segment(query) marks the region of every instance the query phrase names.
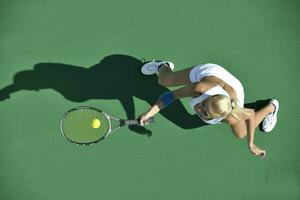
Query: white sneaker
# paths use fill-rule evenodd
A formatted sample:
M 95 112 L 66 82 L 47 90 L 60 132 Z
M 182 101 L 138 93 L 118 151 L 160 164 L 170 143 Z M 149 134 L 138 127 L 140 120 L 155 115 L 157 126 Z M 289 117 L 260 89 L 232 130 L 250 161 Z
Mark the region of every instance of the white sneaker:
M 268 115 L 263 121 L 262 126 L 263 131 L 265 132 L 269 132 L 275 127 L 277 120 L 277 115 L 279 108 L 279 101 L 275 99 L 273 99 L 269 102 L 274 105 L 275 108 L 273 112 Z
M 166 61 L 157 61 L 153 60 L 155 61 L 149 62 L 147 63 L 142 66 L 141 71 L 144 75 L 151 75 L 157 73 L 158 73 L 159 66 L 163 64 L 167 64 L 173 72 L 174 68 L 174 64 L 172 62 Z

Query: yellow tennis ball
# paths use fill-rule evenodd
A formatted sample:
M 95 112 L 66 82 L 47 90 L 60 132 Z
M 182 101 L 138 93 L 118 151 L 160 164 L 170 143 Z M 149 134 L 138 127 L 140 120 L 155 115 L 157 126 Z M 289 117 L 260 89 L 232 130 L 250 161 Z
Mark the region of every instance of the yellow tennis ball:
M 98 119 L 94 119 L 92 123 L 92 127 L 95 129 L 99 128 L 101 124 L 100 120 Z

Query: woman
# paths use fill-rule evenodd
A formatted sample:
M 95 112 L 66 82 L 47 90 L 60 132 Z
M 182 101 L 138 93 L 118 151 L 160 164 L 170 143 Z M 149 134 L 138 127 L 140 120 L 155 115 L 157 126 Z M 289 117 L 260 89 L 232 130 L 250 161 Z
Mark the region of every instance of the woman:
M 141 69 L 142 73 L 146 75 L 158 74 L 158 83 L 166 87 L 171 87 L 184 85 L 184 87 L 162 94 L 154 105 L 145 113 L 141 115 L 140 120 L 141 125 L 145 124 L 146 120 L 158 113 L 162 109 L 170 105 L 174 100 L 187 97 L 192 97 L 190 104 L 192 108 L 205 123 L 212 124 L 216 124 L 224 122 L 230 125 L 233 132 L 236 137 L 241 139 L 247 136 L 249 149 L 252 154 L 263 157 L 266 155 L 266 151 L 258 147 L 254 143 L 254 136 L 255 130 L 262 121 L 262 131 L 269 132 L 274 128 L 277 121 L 277 114 L 279 107 L 279 102 L 275 99 L 271 100 L 268 105 L 257 111 L 252 109 L 244 108 L 244 94 L 243 87 L 240 81 L 222 67 L 218 65 L 209 63 L 174 72 L 174 64 L 168 61 L 153 61 L 143 65 Z

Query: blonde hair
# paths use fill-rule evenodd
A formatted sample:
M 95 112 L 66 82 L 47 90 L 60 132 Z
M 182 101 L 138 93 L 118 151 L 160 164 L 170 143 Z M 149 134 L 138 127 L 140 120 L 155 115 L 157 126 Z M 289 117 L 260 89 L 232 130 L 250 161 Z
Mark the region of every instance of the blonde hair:
M 234 117 L 239 120 L 241 120 L 242 116 L 246 114 L 247 115 L 248 114 L 246 110 L 245 109 L 238 106 L 237 101 L 236 99 L 231 99 L 227 96 L 223 95 L 216 95 L 209 97 L 207 103 L 207 107 L 210 115 L 214 118 L 225 117 L 229 115 L 230 114 Z

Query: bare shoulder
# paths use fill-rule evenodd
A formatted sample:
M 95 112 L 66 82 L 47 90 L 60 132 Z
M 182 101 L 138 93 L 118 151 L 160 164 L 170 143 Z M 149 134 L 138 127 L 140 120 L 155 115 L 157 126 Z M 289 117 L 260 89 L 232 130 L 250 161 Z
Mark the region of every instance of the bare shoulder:
M 249 119 L 249 118 L 254 116 L 255 115 L 255 111 L 252 109 L 243 108 L 244 112 L 240 113 L 239 117 L 241 118 L 239 119 L 235 118 L 234 116 L 230 114 L 227 116 L 226 117 L 223 121 L 224 122 L 232 126 L 233 125 L 237 124 L 239 121 L 243 121 Z
M 217 84 L 216 82 L 212 81 L 206 77 L 204 78 L 196 84 L 195 89 L 195 91 L 200 93 L 204 93 L 210 89 L 216 86 Z
M 237 124 L 240 120 L 236 118 L 229 114 L 224 120 L 223 118 L 223 122 L 224 122 L 232 126 L 232 125 Z

